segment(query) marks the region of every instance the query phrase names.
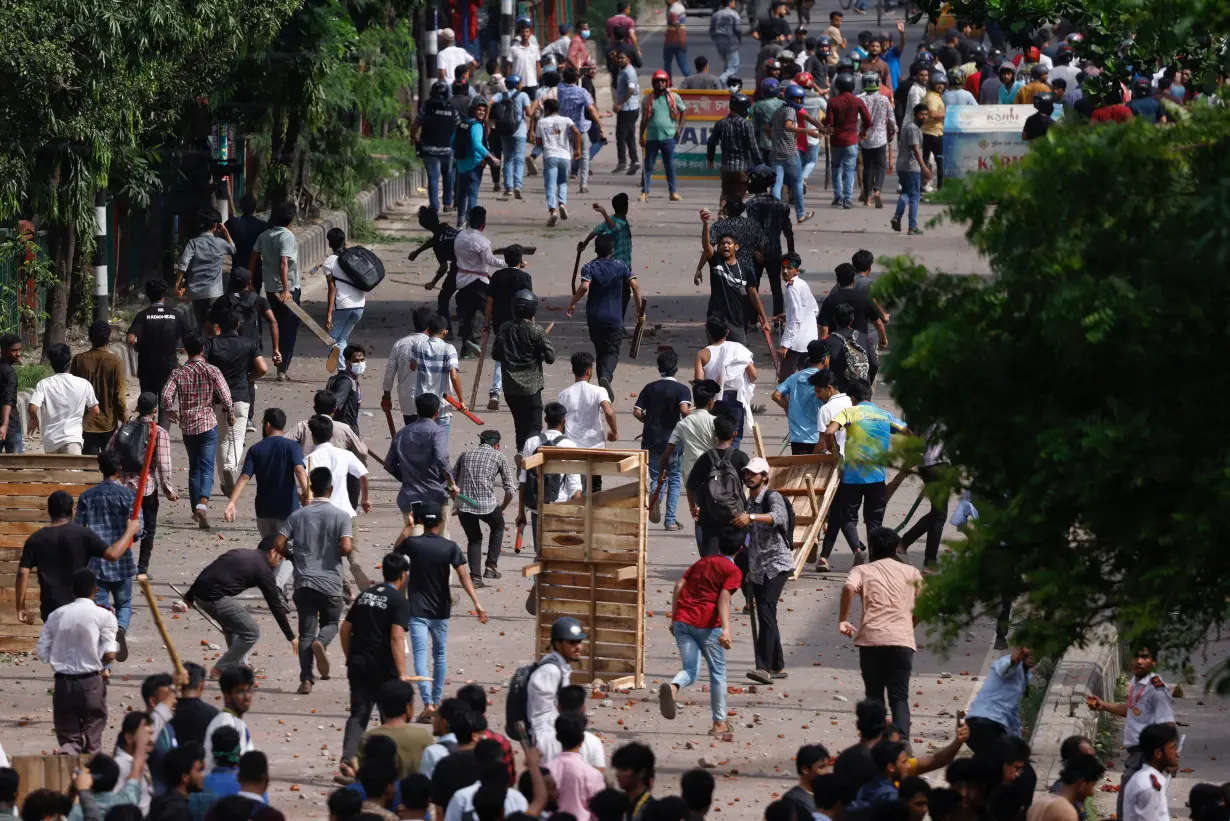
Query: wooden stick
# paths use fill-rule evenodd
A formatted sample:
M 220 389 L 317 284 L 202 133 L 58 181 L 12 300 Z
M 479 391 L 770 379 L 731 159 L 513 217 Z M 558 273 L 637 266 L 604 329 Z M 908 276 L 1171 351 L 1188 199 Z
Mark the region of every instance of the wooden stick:
M 572 274 L 570 292 L 571 294 L 575 294 L 577 289 L 577 279 L 581 257 L 583 250 L 579 248 L 576 257 Z
M 194 603 L 190 606 L 217 630 L 225 635 L 225 630 L 208 614 L 200 608 Z M 185 592 L 181 590 L 174 584 L 168 583 L 168 586 L 183 600 L 185 596 Z
M 776 348 L 773 343 L 772 336 L 769 327 L 762 324 L 761 329 L 766 339 L 775 369 L 775 376 L 780 380 L 781 364 Z
M 150 609 L 152 617 L 169 654 L 174 667 L 177 681 L 184 679 L 185 675 L 183 665 L 170 635 L 166 627 L 159 611 L 154 593 L 147 577 L 139 575 L 138 580 Z
M 757 454 L 760 458 L 766 458 L 766 454 L 763 441 L 758 423 L 753 423 L 752 428 Z
M 556 323 L 552 321 L 545 327 L 544 332 L 544 336 L 549 336 Z
M 396 429 L 391 410 L 386 410 L 385 415 L 388 425 L 391 437 L 396 436 Z
M 484 322 L 480 343 L 479 357 L 473 379 L 473 386 L 469 406 L 476 407 L 477 397 L 487 350 L 487 345 L 490 332 L 492 300 L 489 298 L 485 307 Z
M 468 410 L 464 409 L 460 403 L 450 395 L 445 394 L 444 399 L 451 405 L 458 410 L 470 420 L 477 425 L 483 426 L 483 420 Z

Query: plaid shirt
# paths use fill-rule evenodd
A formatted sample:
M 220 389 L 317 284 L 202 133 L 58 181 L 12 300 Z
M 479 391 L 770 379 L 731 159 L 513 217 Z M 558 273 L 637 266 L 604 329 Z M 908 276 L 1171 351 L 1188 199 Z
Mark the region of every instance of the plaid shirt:
M 213 406 L 216 402 L 229 412 L 233 407 L 230 391 L 220 370 L 199 358 L 190 358 L 184 365 L 173 372 L 162 392 L 161 401 L 164 408 L 169 411 L 178 407 L 179 423 L 182 435 L 196 435 L 204 433 L 216 427 L 217 421 Z
M 790 207 L 767 191 L 747 201 L 745 212 L 749 218 L 761 226 L 766 237 L 765 254 L 767 264 L 770 254 L 780 256 L 782 251 L 781 238 L 782 232 L 786 234 L 789 249 L 793 251 L 794 240 L 791 220 Z
M 760 225 L 748 216 L 745 214 L 738 217 L 720 219 L 713 223 L 710 229 L 710 242 L 716 247 L 721 236 L 728 233 L 734 237 L 739 247 L 737 258 L 739 265 L 748 271 L 755 271 L 755 259 L 754 254 L 758 251 L 766 251 L 769 246 L 769 241 Z M 716 255 L 714 259 L 721 259 Z
M 721 159 L 720 167 L 722 172 L 749 171 L 759 162 L 759 154 L 754 127 L 749 120 L 732 113 L 715 124 L 711 130 L 707 146 L 707 161 L 712 162 L 715 157 L 715 150 L 720 147 Z
M 494 493 L 495 481 L 498 474 L 506 494 L 515 494 L 515 485 L 511 463 L 501 452 L 487 444 L 481 444 L 476 448 L 464 452 L 457 458 L 453 470 L 453 475 L 461 493 L 474 501 L 473 506 L 462 499 L 457 499 L 457 508 L 459 512 L 485 515 L 495 510 L 497 506 Z
M 78 524 L 88 527 L 108 546 L 119 540 L 127 525 L 136 497 L 135 491 L 122 485 L 118 481 L 107 480 L 84 491 L 79 498 L 74 521 Z M 90 558 L 87 565 L 97 576 L 99 581 L 116 582 L 128 580 L 138 575 L 132 550 L 127 550 L 117 561 L 110 561 L 100 558 Z M 140 516 L 143 528 L 143 512 Z M 139 532 L 135 539 L 142 538 Z
M 151 467 L 152 481 L 147 481 L 143 495 L 148 496 L 160 489 L 168 496 L 176 493 L 171 459 L 169 434 L 165 428 L 158 426 L 154 457 Z M 118 479 L 124 486 L 136 491 L 140 481 L 140 472 L 128 472 L 121 469 Z M 118 427 L 107 445 L 107 450 L 115 450 Z

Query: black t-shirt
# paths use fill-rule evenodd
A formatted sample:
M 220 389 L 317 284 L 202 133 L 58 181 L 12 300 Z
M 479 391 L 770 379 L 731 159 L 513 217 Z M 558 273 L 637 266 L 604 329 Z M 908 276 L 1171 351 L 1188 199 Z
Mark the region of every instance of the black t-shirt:
M 477 764 L 472 750 L 459 750 L 446 756 L 436 764 L 431 779 L 431 799 L 433 804 L 447 808 L 450 800 L 457 791 L 474 783 L 476 779 Z
M 451 616 L 451 598 L 449 590 L 449 578 L 454 568 L 465 566 L 466 559 L 460 548 L 455 542 L 435 534 L 408 537 L 395 549 L 410 558 L 410 566 L 407 593 L 411 617 L 445 619 Z
M 17 405 L 18 383 L 17 373 L 12 365 L 6 362 L 0 362 L 0 406 L 6 405 L 13 409 L 10 413 L 16 412 Z M 10 425 L 19 421 L 10 416 Z
M 262 331 L 266 314 L 272 308 L 265 297 L 254 291 L 229 292 L 217 299 L 210 308 L 209 317 L 212 322 L 219 324 L 223 312 L 230 310 L 239 314 L 240 323 L 235 331 L 242 337 L 250 339 L 256 342 L 258 354 L 263 350 Z
M 451 138 L 455 127 L 460 123 L 461 117 L 458 110 L 450 101 L 434 100 L 430 99 L 424 102 L 420 110 L 420 141 L 424 147 L 449 151 Z
M 150 378 L 168 374 L 178 365 L 177 352 L 182 335 L 188 330 L 180 316 L 163 304 L 154 304 L 137 314 L 127 332 L 137 338 L 136 349 L 138 357 L 138 369 L 141 375 Z
M 852 794 L 864 785 L 877 778 L 879 774 L 871 753 L 870 749 L 860 743 L 848 748 L 839 754 L 834 764 L 833 773 L 845 787 Z
M 665 447 L 673 430 L 681 418 L 681 403 L 691 403 L 691 391 L 687 386 L 673 379 L 663 378 L 651 383 L 643 388 L 636 400 L 635 407 L 641 408 L 645 414 L 645 419 L 642 440 L 642 447 L 649 450 Z
M 791 800 L 798 804 L 806 810 L 807 817 L 816 812 L 815 799 L 814 794 L 808 792 L 801 787 L 797 785 L 785 793 L 783 797 Z
M 707 309 L 707 316 L 719 316 L 726 319 L 731 329 L 742 331 L 745 325 L 747 291 L 756 287 L 753 269 L 749 266 L 736 262 L 729 265 L 723 261 L 719 261 L 715 258 L 710 260 L 710 269 L 709 273 L 711 293 Z
M 376 682 L 394 678 L 397 674 L 390 645 L 391 631 L 394 626 L 406 627 L 410 617 L 410 606 L 405 596 L 388 583 L 381 583 L 363 592 L 355 601 L 346 617 L 346 622 L 352 624 L 347 670 L 349 678 Z
M 252 339 L 241 337 L 235 331 L 208 338 L 204 352 L 206 361 L 220 370 L 226 382 L 234 402 L 246 402 L 250 401 L 248 385 L 248 372 L 253 361 L 258 355 L 256 344 Z
M 219 711 L 198 697 L 186 698 L 182 697 L 178 699 L 173 718 L 170 723 L 175 733 L 176 741 L 181 744 L 191 741 L 204 745 L 205 740 L 205 733 L 210 723 Z
M 1037 112 L 1026 119 L 1023 129 L 1023 140 L 1028 141 L 1045 136 L 1054 122 L 1051 117 L 1041 112 Z
M 256 241 L 260 234 L 270 227 L 269 223 L 253 215 L 244 215 L 228 219 L 225 226 L 236 248 L 236 252 L 233 257 L 235 266 L 247 268 Z M 256 272 L 251 272 L 255 278 Z
M 879 310 L 875 305 L 868 290 L 852 286 L 850 287 L 835 287 L 824 300 L 820 307 L 819 324 L 827 327 L 831 330 L 838 327 L 835 316 L 835 310 L 838 304 L 850 304 L 854 309 L 854 317 L 853 328 L 861 333 L 866 334 L 870 323 L 882 318 Z
M 709 474 L 712 466 L 709 451 L 698 458 L 686 480 L 686 489 L 692 491 L 701 512 L 698 522 L 703 530 L 718 528 L 723 526 L 715 521 L 707 514 L 704 502 Z M 728 448 L 724 450 L 719 449 L 719 453 L 728 453 L 728 460 L 738 473 L 750 463 L 750 457 L 742 451 Z
M 27 538 L 23 547 L 19 568 L 38 568 L 41 616 L 44 622 L 52 611 L 73 601 L 72 576 L 76 571 L 86 567 L 90 558 L 101 558 L 109 546 L 87 527 L 72 523 L 41 528 Z
M 514 295 L 521 290 L 533 290 L 532 277 L 521 268 L 502 268 L 491 274 L 488 295 L 492 301 L 491 329 L 494 334 L 504 323 L 513 320 L 512 303 Z
M 757 32 L 761 41 L 765 43 L 770 43 L 775 41 L 778 36 L 790 37 L 792 33 L 789 22 L 785 18 L 771 17 L 760 22 L 757 28 Z

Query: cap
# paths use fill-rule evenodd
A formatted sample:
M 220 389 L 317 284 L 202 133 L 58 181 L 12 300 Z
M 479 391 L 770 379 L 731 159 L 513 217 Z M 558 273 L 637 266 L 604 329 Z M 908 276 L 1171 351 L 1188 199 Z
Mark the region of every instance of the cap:
M 443 519 L 443 513 L 442 506 L 436 503 L 420 503 L 415 506 L 414 511 L 415 518 L 420 522 L 427 525 L 434 525 Z
M 756 457 L 751 459 L 747 465 L 743 470 L 747 472 L 769 474 L 771 470 L 766 459 L 760 457 Z
M 438 31 L 438 39 L 451 41 L 455 40 L 455 31 L 451 28 L 443 28 Z

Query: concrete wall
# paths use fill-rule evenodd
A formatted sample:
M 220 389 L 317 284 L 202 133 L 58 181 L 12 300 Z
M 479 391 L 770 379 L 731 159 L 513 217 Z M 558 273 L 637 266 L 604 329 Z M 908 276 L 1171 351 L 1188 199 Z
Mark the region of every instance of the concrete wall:
M 336 226 L 349 234 L 349 221 L 346 211 L 327 211 L 310 225 L 300 227 L 296 230 L 299 252 L 298 264 L 301 275 L 306 275 L 312 268 L 323 263 L 329 253 L 326 237 L 328 231 Z M 373 222 L 383 213 L 391 209 L 395 203 L 410 198 L 419 183 L 418 177 L 423 173 L 417 169 L 408 173 L 386 178 L 376 185 L 358 194 L 355 199 L 363 216 Z

